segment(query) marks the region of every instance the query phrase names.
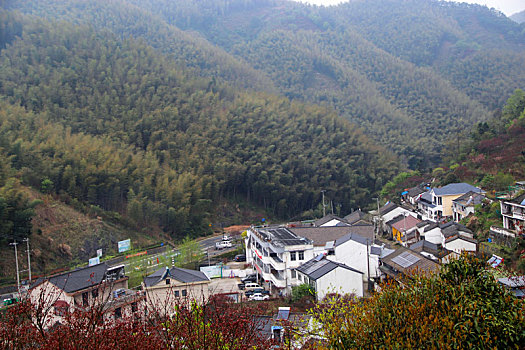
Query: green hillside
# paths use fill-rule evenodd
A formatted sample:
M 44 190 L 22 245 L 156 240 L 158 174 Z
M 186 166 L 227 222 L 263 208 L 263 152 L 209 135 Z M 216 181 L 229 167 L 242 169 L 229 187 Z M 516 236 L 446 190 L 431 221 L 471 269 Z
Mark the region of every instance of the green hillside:
M 51 180 L 48 190 L 129 218 L 138 227 L 159 226 L 176 237 L 207 232 L 216 205 L 222 198 L 252 202 L 276 217 L 291 217 L 317 206 L 321 189 L 328 190 L 334 203 L 340 203 L 343 211 L 367 204 L 369 196 L 377 191 L 398 169 L 394 156 L 374 145 L 359 129 L 338 117 L 327 108 L 306 105 L 263 93 L 243 93 L 209 78 L 197 78 L 142 42 L 120 39 L 108 32 L 97 32 L 87 27 L 64 23 L 54 23 L 4 12 L 6 39 L 0 55 L 0 94 L 4 101 L 0 107 L 2 122 L 0 141 L 14 168 L 18 170 L 24 184 L 39 188 L 45 178 Z
M 503 104 L 513 91 L 525 82 L 524 52 L 525 33 L 522 27 L 499 13 L 477 5 L 414 0 L 382 0 L 373 3 L 358 1 L 326 8 L 279 0 L 249 1 L 215 1 L 121 0 L 108 2 L 96 1 L 11 1 L 7 2 L 9 7 L 39 16 L 90 25 L 98 30 L 108 30 L 120 37 L 140 38 L 181 65 L 191 68 L 194 74 L 215 78 L 232 86 L 280 93 L 288 98 L 320 104 L 335 109 L 339 115 L 362 127 L 369 136 L 395 152 L 412 168 L 423 168 L 439 164 L 444 143 L 478 122 L 490 119 L 493 111 Z

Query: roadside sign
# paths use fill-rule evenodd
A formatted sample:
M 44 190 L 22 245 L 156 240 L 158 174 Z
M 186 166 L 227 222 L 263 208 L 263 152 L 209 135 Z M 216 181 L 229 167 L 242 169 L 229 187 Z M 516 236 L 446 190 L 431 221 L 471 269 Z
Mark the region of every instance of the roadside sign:
M 100 264 L 100 257 L 97 256 L 97 257 L 89 259 L 89 266 L 91 266 L 95 265 Z
M 118 244 L 118 249 L 119 253 L 124 252 L 130 250 L 131 244 L 130 239 L 126 239 L 128 240 L 119 241 Z
M 102 257 L 103 254 L 102 249 L 98 249 L 97 252 L 97 257 Z

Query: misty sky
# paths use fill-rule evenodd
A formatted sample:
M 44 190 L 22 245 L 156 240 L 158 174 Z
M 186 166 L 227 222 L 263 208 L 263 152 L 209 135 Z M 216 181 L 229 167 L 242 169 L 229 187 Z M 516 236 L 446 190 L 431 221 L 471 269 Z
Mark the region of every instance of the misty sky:
M 495 8 L 499 10 L 509 16 L 520 11 L 525 10 L 525 0 L 471 0 L 459 1 L 456 2 L 462 2 L 475 3 L 488 6 L 490 8 Z M 338 4 L 346 1 L 342 0 L 294 0 L 296 1 L 307 2 L 312 4 L 325 5 L 333 5 Z M 367 0 L 372 1 L 374 0 Z

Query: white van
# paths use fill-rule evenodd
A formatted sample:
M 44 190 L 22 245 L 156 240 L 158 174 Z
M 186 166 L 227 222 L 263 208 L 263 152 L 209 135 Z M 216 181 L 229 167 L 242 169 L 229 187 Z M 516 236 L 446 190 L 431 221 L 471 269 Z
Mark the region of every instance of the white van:
M 251 283 L 246 283 L 244 287 L 245 290 L 250 290 L 263 288 L 260 286 L 256 283 L 249 282 Z
M 230 248 L 232 247 L 232 243 L 230 241 L 226 241 L 224 240 L 222 241 L 216 242 L 215 249 L 219 250 L 222 249 L 226 248 Z

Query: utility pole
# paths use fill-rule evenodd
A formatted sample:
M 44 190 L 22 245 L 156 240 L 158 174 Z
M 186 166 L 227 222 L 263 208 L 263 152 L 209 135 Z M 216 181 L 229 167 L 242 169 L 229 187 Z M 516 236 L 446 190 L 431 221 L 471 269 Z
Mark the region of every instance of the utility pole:
M 374 232 L 374 241 L 375 243 L 375 238 L 376 232 L 376 230 L 378 235 L 381 225 L 381 219 L 380 210 L 379 201 L 379 197 L 375 197 L 377 198 L 372 198 L 375 199 L 377 202 L 377 214 L 376 223 L 377 227 L 375 231 Z
M 323 190 L 321 191 L 322 193 L 322 199 L 323 213 L 323 217 L 327 216 L 326 215 L 325 197 L 325 192 L 327 191 Z
M 30 255 L 29 238 L 25 238 L 24 240 L 27 244 L 27 249 L 28 267 L 29 278 L 29 282 L 30 284 L 32 279 L 31 272 L 31 266 Z
M 14 246 L 15 252 L 16 274 L 17 272 L 17 288 L 19 294 L 20 292 L 20 287 L 19 270 L 17 252 L 17 246 L 18 244 L 15 240 L 12 244 L 11 242 L 10 245 Z

